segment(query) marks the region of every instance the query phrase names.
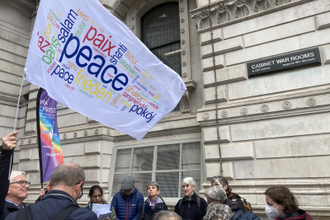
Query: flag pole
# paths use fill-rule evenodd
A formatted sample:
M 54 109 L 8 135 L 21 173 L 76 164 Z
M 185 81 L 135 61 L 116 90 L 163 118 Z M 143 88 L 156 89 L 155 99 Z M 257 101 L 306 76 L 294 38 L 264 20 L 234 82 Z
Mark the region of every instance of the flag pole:
M 22 78 L 19 94 L 17 104 L 15 119 L 14 124 L 14 130 L 13 128 L 14 132 L 16 129 L 16 125 L 18 116 L 19 106 L 20 100 L 22 89 L 23 84 L 24 80 L 24 75 Z M 12 167 L 14 152 L 14 150 L 10 158 L 9 171 L 8 180 L 10 180 L 10 178 Z
M 39 157 L 40 175 L 40 179 L 41 189 L 43 189 L 43 174 L 42 159 L 41 144 L 40 127 L 40 117 L 39 113 L 40 105 L 40 97 L 43 90 L 44 89 L 40 87 L 39 92 L 38 90 L 36 110 L 37 130 L 37 134 L 38 146 Z

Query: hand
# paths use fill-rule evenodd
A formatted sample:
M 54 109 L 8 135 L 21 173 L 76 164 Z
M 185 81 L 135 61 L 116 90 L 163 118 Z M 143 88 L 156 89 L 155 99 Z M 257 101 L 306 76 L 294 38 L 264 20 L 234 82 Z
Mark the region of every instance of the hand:
M 16 147 L 17 141 L 16 135 L 20 132 L 17 131 L 15 131 L 2 138 L 2 149 L 7 150 L 12 150 Z
M 39 190 L 39 194 L 41 200 L 45 194 L 45 190 L 43 188 Z

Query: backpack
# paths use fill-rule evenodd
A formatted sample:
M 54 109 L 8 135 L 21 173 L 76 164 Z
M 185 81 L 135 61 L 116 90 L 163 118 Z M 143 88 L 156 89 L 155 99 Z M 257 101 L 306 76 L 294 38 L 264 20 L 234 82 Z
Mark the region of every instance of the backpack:
M 81 207 L 77 206 L 79 205 L 72 204 L 65 207 L 56 214 L 49 220 L 64 220 L 75 210 Z M 31 206 L 27 206 L 26 208 L 22 209 L 19 210 L 17 216 L 17 220 L 32 220 L 31 210 Z
M 200 198 L 197 194 L 196 196 L 197 197 L 197 201 L 199 212 L 201 219 L 203 217 L 202 214 L 200 202 Z M 180 199 L 179 203 L 179 207 L 178 208 L 180 209 L 183 202 L 183 199 Z
M 247 200 L 242 197 L 241 197 L 239 198 L 232 199 L 232 201 L 237 202 L 237 200 L 240 200 L 242 203 L 244 207 L 245 211 L 252 211 L 252 208 L 250 203 L 246 201 Z

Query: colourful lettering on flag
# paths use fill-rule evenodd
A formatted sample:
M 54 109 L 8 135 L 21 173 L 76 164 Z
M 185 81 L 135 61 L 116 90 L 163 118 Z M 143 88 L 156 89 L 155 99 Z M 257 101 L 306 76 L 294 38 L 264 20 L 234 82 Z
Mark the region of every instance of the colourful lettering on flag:
M 44 0 L 40 3 L 32 35 L 25 68 L 26 80 L 45 89 L 51 97 L 68 107 L 101 123 L 130 135 L 139 140 L 167 114 L 175 108 L 186 90 L 185 84 L 179 75 L 160 61 L 130 30 L 127 26 L 109 12 L 96 0 Z

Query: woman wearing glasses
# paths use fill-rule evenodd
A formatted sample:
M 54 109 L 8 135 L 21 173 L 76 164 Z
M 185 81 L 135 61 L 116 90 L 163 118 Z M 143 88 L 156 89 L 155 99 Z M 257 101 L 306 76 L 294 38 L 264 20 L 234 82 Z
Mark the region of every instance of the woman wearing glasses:
M 95 185 L 91 187 L 88 195 L 90 199 L 90 200 L 86 208 L 89 208 L 87 209 L 92 210 L 93 208 L 93 204 L 107 204 L 107 200 L 106 202 L 103 198 L 103 192 L 102 188 L 98 185 Z
M 103 199 L 103 192 L 102 188 L 98 185 L 95 185 L 91 187 L 88 195 L 90 199 L 86 208 L 92 211 L 93 209 L 93 204 L 107 204 L 107 201 Z M 117 220 L 116 219 L 116 214 L 114 209 L 113 208 L 110 216 L 109 219 Z

